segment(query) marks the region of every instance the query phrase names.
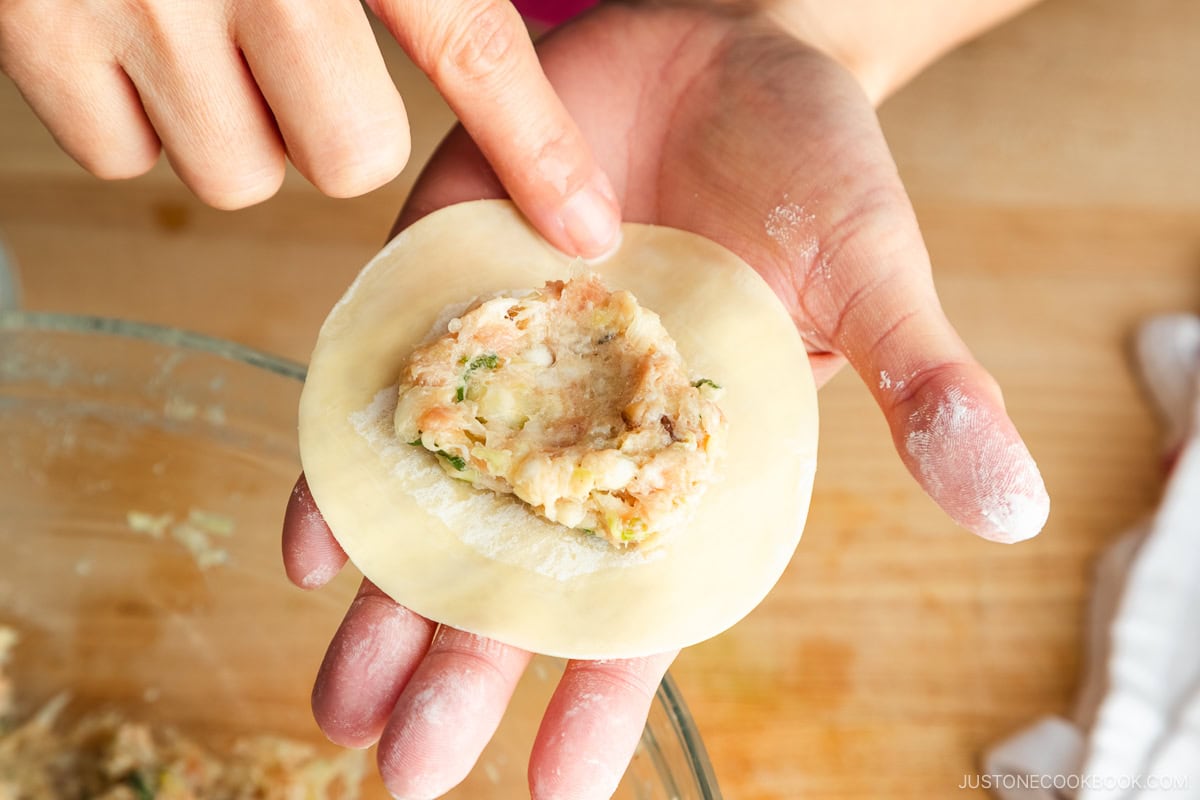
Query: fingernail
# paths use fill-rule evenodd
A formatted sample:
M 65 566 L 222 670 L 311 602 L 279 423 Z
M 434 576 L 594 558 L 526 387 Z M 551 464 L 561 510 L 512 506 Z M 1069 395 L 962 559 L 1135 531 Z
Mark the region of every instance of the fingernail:
M 610 250 L 616 241 L 619 233 L 619 210 L 607 178 L 599 173 L 593 180 L 569 198 L 562 209 L 561 218 L 565 232 L 579 256 L 595 256 Z

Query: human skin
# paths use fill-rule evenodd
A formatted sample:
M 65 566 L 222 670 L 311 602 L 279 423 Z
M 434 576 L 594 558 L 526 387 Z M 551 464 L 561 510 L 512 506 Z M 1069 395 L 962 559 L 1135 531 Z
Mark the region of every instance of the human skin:
M 409 159 L 409 128 L 402 99 L 388 75 L 362 6 L 353 0 L 87 0 L 0 0 L 0 71 L 7 73 L 64 150 L 91 173 L 108 180 L 135 177 L 152 168 L 162 150 L 183 182 L 203 201 L 221 209 L 241 208 L 273 196 L 283 180 L 285 158 L 322 191 L 337 198 L 365 193 L 393 179 Z M 593 257 L 613 246 L 621 213 L 610 183 L 580 131 L 546 79 L 520 17 L 507 0 L 365 0 L 368 6 L 441 92 L 488 159 L 518 206 L 547 239 L 565 251 Z M 759 5 L 785 28 L 839 58 L 853 69 L 874 97 L 907 78 L 935 54 L 1029 0 L 931 0 L 902 4 L 881 0 L 699 0 L 696 5 Z
M 363 194 L 395 178 L 409 158 L 410 137 L 404 104 L 386 69 L 363 7 L 354 0 L 0 0 L 0 64 L 62 147 L 86 169 L 104 179 L 130 178 L 150 170 L 163 150 L 177 174 L 202 201 L 219 208 L 236 209 L 265 200 L 279 190 L 287 157 L 319 189 L 335 198 Z M 522 20 L 508 0 L 366 0 L 369 7 L 437 87 L 490 160 L 519 207 L 549 241 L 564 250 L 594 256 L 613 245 L 619 224 L 619 209 L 609 181 L 543 73 Z
M 1001 392 L 944 318 L 933 286 L 929 257 L 872 108 L 912 67 L 907 57 L 888 73 L 872 57 L 859 60 L 870 79 L 861 79 L 828 54 L 837 50 L 815 33 L 821 47 L 801 41 L 801 18 L 758 13 L 728 15 L 694 7 L 605 6 L 554 33 L 538 45 L 545 71 L 610 178 L 627 220 L 668 225 L 700 233 L 732 249 L 763 275 L 790 313 L 810 352 L 809 364 L 822 384 L 847 362 L 863 378 L 888 422 L 899 455 L 919 483 L 957 523 L 986 538 L 1010 543 L 1035 535 L 1044 523 L 1050 504 L 1036 467 L 1004 409 Z M 379 740 L 379 769 L 397 797 L 436 797 L 463 779 L 490 737 L 531 654 L 417 617 L 365 582 L 327 652 L 312 695 L 316 720 L 334 742 L 363 747 Z M 542 722 L 528 768 L 532 797 L 581 800 L 611 796 L 637 741 L 655 688 L 675 654 L 641 659 L 569 663 Z M 421 176 L 397 222 L 398 231 L 439 207 L 464 200 L 507 196 L 502 183 L 465 131 L 451 132 Z M 289 577 L 299 586 L 316 589 L 346 563 L 301 479 L 289 504 L 282 547 Z

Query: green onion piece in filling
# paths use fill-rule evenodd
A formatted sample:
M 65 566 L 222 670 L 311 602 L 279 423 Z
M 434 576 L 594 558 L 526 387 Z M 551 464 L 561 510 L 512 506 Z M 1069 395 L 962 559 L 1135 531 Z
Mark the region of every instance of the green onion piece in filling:
M 633 518 L 623 529 L 621 533 L 621 541 L 632 541 L 638 538 L 640 532 L 644 532 L 645 527 L 640 518 Z
M 718 384 L 710 379 L 706 378 L 702 378 L 692 382 L 692 387 L 699 388 L 704 385 L 708 385 L 714 389 L 720 390 L 722 387 Z
M 487 354 L 476 357 L 470 361 L 462 377 L 462 381 L 456 390 L 454 402 L 461 403 L 466 398 L 467 381 L 472 372 L 481 368 L 494 369 L 497 367 L 499 358 L 497 354 Z M 465 355 L 459 362 L 461 364 L 468 363 Z
M 469 372 L 482 368 L 495 369 L 498 364 L 498 357 L 495 353 L 479 356 L 472 360 L 468 367 Z
M 435 453 L 444 458 L 458 471 L 462 471 L 466 469 L 467 463 L 466 459 L 459 456 L 448 453 L 443 450 L 439 450 Z
M 127 784 L 136 794 L 139 800 L 154 800 L 156 793 L 154 789 L 150 786 L 144 775 L 140 772 L 132 772 L 126 779 Z

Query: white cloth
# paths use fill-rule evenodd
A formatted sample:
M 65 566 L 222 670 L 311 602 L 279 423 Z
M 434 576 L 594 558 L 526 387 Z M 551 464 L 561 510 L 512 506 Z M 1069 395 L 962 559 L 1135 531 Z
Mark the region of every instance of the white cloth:
M 1200 799 L 1200 414 L 1197 402 L 1197 374 L 1200 370 L 1200 319 L 1186 315 L 1154 319 L 1140 331 L 1137 351 L 1144 380 L 1166 423 L 1170 445 L 1183 444 L 1159 509 L 1151 519 L 1116 542 L 1099 561 L 1088 620 L 1083 682 L 1071 720 L 1046 718 L 994 747 L 983 758 L 990 789 L 1001 800 L 1143 800 L 1147 798 Z

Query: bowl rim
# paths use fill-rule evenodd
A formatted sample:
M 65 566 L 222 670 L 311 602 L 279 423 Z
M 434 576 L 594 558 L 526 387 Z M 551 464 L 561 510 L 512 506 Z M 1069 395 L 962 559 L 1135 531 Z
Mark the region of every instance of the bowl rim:
M 0 332 L 35 332 L 42 331 L 130 338 L 217 356 L 303 383 L 308 369 L 304 364 L 236 342 L 171 326 L 100 316 L 34 311 L 0 309 Z M 672 675 L 668 671 L 657 690 L 655 699 L 662 707 L 689 763 L 700 800 L 723 800 L 711 763 L 695 722 Z
M 48 331 L 89 334 L 99 334 L 138 339 L 202 352 L 235 361 L 303 382 L 308 371 L 305 365 L 243 344 L 170 326 L 119 319 L 110 317 L 16 310 L 0 310 L 0 331 Z

